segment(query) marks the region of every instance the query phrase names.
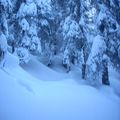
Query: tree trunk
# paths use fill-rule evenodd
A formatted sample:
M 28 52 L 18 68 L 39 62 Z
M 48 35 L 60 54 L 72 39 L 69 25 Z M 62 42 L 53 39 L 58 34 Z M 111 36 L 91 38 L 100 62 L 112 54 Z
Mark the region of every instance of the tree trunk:
M 15 51 L 15 46 L 12 46 L 12 55 Z
M 110 85 L 109 79 L 108 68 L 108 64 L 105 60 L 103 63 L 103 67 L 102 80 L 102 84 L 106 85 Z
M 85 79 L 86 69 L 86 64 L 84 64 L 86 63 L 82 64 L 82 79 Z

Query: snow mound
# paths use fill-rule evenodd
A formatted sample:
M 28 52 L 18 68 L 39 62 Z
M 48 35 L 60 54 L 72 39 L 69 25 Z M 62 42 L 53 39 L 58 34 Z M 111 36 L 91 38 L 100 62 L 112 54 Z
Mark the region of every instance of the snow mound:
M 119 100 L 110 99 L 109 97 L 98 90 L 89 86 L 84 85 L 70 84 L 66 82 L 60 82 L 62 81 L 56 82 L 44 82 L 40 83 L 39 81 L 33 81 L 26 74 L 24 70 L 18 68 L 20 73 L 22 74 L 21 76 L 17 76 L 17 81 L 15 80 L 9 75 L 4 72 L 4 71 L 0 70 L 0 75 L 2 79 L 0 79 L 0 99 L 0 107 L 0 119 L 3 120 L 34 120 L 66 120 L 114 120 L 118 120 L 120 119 L 119 110 L 120 107 Z M 18 74 L 18 71 L 14 71 L 14 74 Z M 23 81 L 18 80 L 20 78 L 25 80 Z
M 62 75 L 59 73 L 53 70 L 39 62 L 34 56 L 31 56 L 31 59 L 28 64 L 23 65 L 22 68 L 30 74 L 37 78 L 38 79 L 46 81 L 59 81 L 61 78 L 63 74 Z M 48 78 L 49 76 L 49 80 Z
M 13 55 L 8 52 L 6 55 L 5 66 L 5 68 L 13 69 L 18 67 L 19 65 L 19 60 L 17 56 Z

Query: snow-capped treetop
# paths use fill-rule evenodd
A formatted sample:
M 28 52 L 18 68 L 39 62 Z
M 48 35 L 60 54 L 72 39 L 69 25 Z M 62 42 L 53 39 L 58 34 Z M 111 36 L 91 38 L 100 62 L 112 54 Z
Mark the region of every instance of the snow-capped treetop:
M 64 24 L 63 25 L 63 35 L 65 38 L 65 39 L 69 37 L 76 37 L 74 38 L 79 37 L 80 33 L 80 29 L 79 25 L 76 21 L 71 19 L 71 16 L 68 16 L 65 20 Z
M 104 60 L 108 62 L 109 61 L 109 57 L 105 54 L 104 53 L 102 61 L 103 60 Z
M 41 47 L 40 39 L 36 36 L 34 36 L 31 38 L 31 42 L 30 51 L 35 52 L 39 52 L 40 54 L 42 50 Z
M 88 59 L 87 64 L 90 64 L 94 58 L 95 59 L 97 57 L 102 57 L 100 56 L 104 54 L 102 53 L 104 53 L 106 49 L 106 45 L 103 37 L 99 35 L 98 35 L 94 38 L 92 48 L 91 47 L 91 52 Z
M 70 64 L 70 54 L 68 49 L 66 48 L 64 52 L 63 59 L 63 64 Z
M 104 24 L 104 28 L 105 26 L 106 28 L 109 32 L 115 32 L 117 29 L 119 25 L 118 24 L 114 17 L 104 5 L 101 5 L 100 8 L 101 8 L 99 13 L 97 17 L 96 23 L 99 27 L 100 24 Z
M 24 47 L 27 47 L 27 49 L 30 45 L 30 39 L 26 33 L 25 34 L 22 39 L 21 45 Z
M 51 5 L 51 0 L 35 0 L 38 6 L 42 7 L 43 4 L 44 7 L 47 6 L 45 7 L 49 6 L 48 10 L 50 7 L 49 5 Z
M 17 54 L 19 57 L 19 63 L 21 64 L 28 63 L 30 59 L 29 51 L 25 48 L 21 47 L 17 49 Z
M 27 31 L 29 30 L 29 24 L 25 18 L 24 18 L 20 21 L 20 25 L 22 29 L 22 30 Z
M 81 9 L 80 7 L 81 11 L 80 9 L 81 13 L 81 17 L 79 23 L 82 28 L 84 32 L 85 37 L 86 37 L 88 42 L 92 42 L 93 41 L 90 37 L 97 35 L 96 34 L 96 29 L 95 22 L 96 24 L 97 11 L 96 6 L 94 6 L 91 0 L 82 0 L 81 3 Z
M 81 5 L 82 9 L 83 9 L 87 8 L 91 6 L 91 0 L 81 0 Z
M 33 2 L 33 0 L 26 0 L 26 3 L 29 4 Z
M 7 51 L 7 40 L 4 34 L 0 31 L 0 49 L 3 51 Z
M 29 32 L 28 32 L 31 36 L 35 36 L 33 35 L 37 36 L 37 28 L 34 24 L 31 24 L 30 28 L 29 26 Z
M 47 20 L 46 19 L 42 19 L 40 20 L 41 26 L 49 26 L 49 24 Z
M 51 0 L 36 0 L 37 5 L 39 6 L 41 11 L 40 11 L 42 15 L 51 14 L 52 13 L 52 9 Z
M 28 2 L 24 3 L 21 4 L 19 11 L 17 15 L 17 17 L 21 17 L 30 16 L 36 16 L 37 14 L 37 7 L 35 3 L 29 0 Z
M 11 0 L 0 0 L 0 1 L 5 7 L 10 6 L 12 6 Z

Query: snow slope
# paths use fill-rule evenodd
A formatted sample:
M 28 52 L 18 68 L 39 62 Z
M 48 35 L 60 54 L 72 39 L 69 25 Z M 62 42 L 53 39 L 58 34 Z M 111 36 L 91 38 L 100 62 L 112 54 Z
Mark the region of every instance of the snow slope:
M 80 83 L 84 82 L 79 80 L 81 75 L 80 72 L 80 70 L 73 67 L 75 66 L 72 66 L 72 68 L 71 72 L 67 73 L 66 74 L 66 69 L 62 66 L 62 62 L 61 62 L 62 60 L 58 57 L 60 56 L 55 56 L 54 60 L 52 61 L 53 63 L 50 67 L 50 69 L 48 66 L 44 65 L 48 63 L 44 61 L 47 59 L 43 57 L 44 58 L 37 58 L 33 56 L 31 56 L 31 59 L 28 64 L 25 64 L 21 66 L 22 68 L 30 74 L 38 79 L 45 81 L 63 81 L 65 78 L 65 80 L 68 79 L 73 79 L 80 82 Z M 49 80 L 48 78 L 49 76 Z M 70 80 L 69 81 L 70 83 Z
M 44 81 L 40 79 L 34 78 L 27 72 L 20 67 L 17 63 L 17 59 L 13 56 L 9 54 L 7 57 L 9 57 L 9 62 L 8 60 L 6 64 L 10 66 L 9 67 L 5 67 L 4 70 L 0 70 L 0 120 L 119 120 L 120 118 L 120 113 L 119 115 L 120 107 L 120 99 L 112 92 L 111 88 L 107 87 L 103 87 L 99 89 L 96 89 L 86 85 L 80 85 L 75 82 L 72 80 L 54 81 Z M 46 71 L 51 73 L 45 73 L 47 74 L 45 75 L 52 73 L 53 75 L 57 74 L 52 71 L 51 71 L 46 68 Z M 45 70 L 45 67 L 41 65 L 40 68 Z M 41 71 L 35 71 L 40 74 L 43 72 Z M 72 81 L 74 82 L 70 82 L 68 81 Z M 34 72 L 34 67 L 33 70 Z M 48 78 L 49 80 L 49 75 Z
M 28 64 L 22 66 L 23 69 L 27 71 L 32 75 L 36 77 L 37 79 L 41 79 L 42 80 L 47 81 L 49 77 L 49 81 L 59 81 L 63 75 L 64 74 L 60 74 L 56 72 L 51 69 L 50 69 L 46 66 L 41 63 L 32 56 L 31 55 L 31 59 Z

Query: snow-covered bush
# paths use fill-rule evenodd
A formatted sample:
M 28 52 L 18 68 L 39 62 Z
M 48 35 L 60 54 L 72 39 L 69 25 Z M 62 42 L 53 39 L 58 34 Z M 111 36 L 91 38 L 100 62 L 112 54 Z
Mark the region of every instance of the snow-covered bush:
M 28 63 L 30 59 L 30 55 L 28 50 L 25 48 L 21 47 L 16 50 L 18 51 L 16 51 L 19 58 L 20 65 L 21 64 Z

